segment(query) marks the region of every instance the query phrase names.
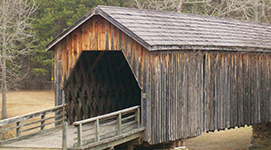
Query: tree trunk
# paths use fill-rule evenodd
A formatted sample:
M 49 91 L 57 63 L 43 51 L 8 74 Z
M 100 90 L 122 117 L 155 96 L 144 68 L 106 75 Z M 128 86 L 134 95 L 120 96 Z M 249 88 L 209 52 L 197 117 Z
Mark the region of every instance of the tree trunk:
M 179 3 L 177 8 L 177 12 L 181 13 L 182 7 L 182 2 L 183 4 L 182 0 L 179 0 Z
M 1 67 L 2 71 L 2 119 L 3 119 L 7 118 L 6 107 L 6 93 L 7 89 L 6 80 L 6 44 L 7 46 L 6 39 L 6 17 L 4 16 L 3 19 L 3 36 L 2 41 L 3 39 L 2 44 L 2 63 Z M 6 4 L 5 0 L 3 0 L 3 15 L 5 15 L 7 14 L 5 14 L 6 12 L 6 7 L 5 9 Z
M 3 54 L 2 58 L 3 56 L 2 63 L 3 63 L 2 66 L 2 119 L 3 119 L 7 118 L 6 107 L 6 93 L 7 89 L 6 78 L 6 50 L 7 49 L 3 48 L 3 52 L 2 56 Z M 4 32 L 4 37 L 5 35 L 5 30 Z M 5 41 L 4 39 L 3 41 Z
M 258 0 L 255 0 L 255 5 L 254 3 L 255 11 L 255 18 L 254 19 L 255 23 L 258 23 Z

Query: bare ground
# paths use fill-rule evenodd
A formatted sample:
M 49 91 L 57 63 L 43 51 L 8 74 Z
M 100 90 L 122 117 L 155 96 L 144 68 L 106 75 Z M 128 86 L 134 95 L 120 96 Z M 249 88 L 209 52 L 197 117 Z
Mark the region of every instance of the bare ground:
M 250 144 L 250 142 L 252 131 L 251 127 L 243 127 L 245 128 L 234 129 L 211 133 L 205 133 L 201 136 L 193 138 L 187 140 L 186 145 L 189 150 L 244 150 L 248 148 Z M 52 107 L 54 106 L 54 91 L 14 91 L 7 94 L 7 113 L 8 117 L 11 117 L 28 113 Z M 1 115 L 1 108 L 0 110 L 0 117 Z M 2 105 L 1 101 L 0 105 Z M 10 150 L 12 149 L 7 149 Z
M 192 138 L 188 140 L 186 145 L 189 150 L 247 150 L 250 145 L 251 138 L 252 132 L 252 128 L 250 127 L 241 127 L 243 128 L 238 128 L 229 130 L 221 131 L 216 131 L 212 133 L 205 133 L 202 135 L 195 138 Z

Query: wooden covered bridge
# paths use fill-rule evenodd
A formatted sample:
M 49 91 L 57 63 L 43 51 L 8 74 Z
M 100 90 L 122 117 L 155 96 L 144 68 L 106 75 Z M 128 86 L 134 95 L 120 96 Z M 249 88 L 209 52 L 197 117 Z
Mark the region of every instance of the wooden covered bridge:
M 271 27 L 261 24 L 255 24 L 218 18 L 170 12 L 165 12 L 106 6 L 97 6 L 47 45 L 47 49 L 55 52 L 55 93 L 56 105 L 67 104 L 65 119 L 70 125 L 74 124 L 78 128 L 75 148 L 90 148 L 98 142 L 110 148 L 120 145 L 138 145 L 137 149 L 179 147 L 182 139 L 198 136 L 205 132 L 261 123 L 271 122 Z M 104 134 L 100 131 L 100 125 L 116 125 L 109 139 L 117 135 L 114 142 L 104 138 L 112 132 Z M 88 133 L 92 139 L 84 140 Z M 93 126 L 88 131 L 87 126 Z M 92 135 L 90 130 L 96 130 Z

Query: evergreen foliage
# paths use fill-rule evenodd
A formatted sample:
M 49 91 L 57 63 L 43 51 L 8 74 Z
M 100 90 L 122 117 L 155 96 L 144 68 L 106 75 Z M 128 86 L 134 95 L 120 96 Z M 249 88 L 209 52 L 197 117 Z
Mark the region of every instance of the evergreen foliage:
M 34 52 L 34 53 L 31 57 L 30 68 L 32 68 L 31 73 L 25 81 L 25 88 L 38 89 L 50 88 L 50 84 L 49 84 L 52 79 L 53 75 L 53 56 L 52 52 L 45 52 L 45 45 L 49 43 L 52 39 L 65 30 L 70 26 L 77 20 L 80 18 L 93 8 L 99 5 L 127 6 L 126 0 L 54 0 L 50 1 L 44 0 L 37 0 L 37 4 L 40 6 L 36 14 L 36 20 L 34 23 L 34 27 L 37 33 L 37 39 L 36 43 L 37 47 Z

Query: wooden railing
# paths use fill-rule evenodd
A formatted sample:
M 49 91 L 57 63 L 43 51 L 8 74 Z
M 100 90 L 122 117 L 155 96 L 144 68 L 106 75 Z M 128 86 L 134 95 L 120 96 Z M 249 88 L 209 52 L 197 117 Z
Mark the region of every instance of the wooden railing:
M 74 133 L 77 134 L 77 138 L 75 138 L 76 142 L 73 147 L 81 147 L 92 143 L 97 142 L 117 136 L 139 128 L 140 128 L 140 108 L 139 106 L 135 106 L 130 108 L 103 115 L 84 120 L 75 122 L 72 124 L 77 128 L 77 132 Z
M 66 105 L 62 105 L 56 107 L 35 112 L 20 116 L 9 118 L 2 120 L 0 120 L 0 141 L 1 145 L 6 143 L 10 143 L 10 142 L 27 138 L 38 134 L 45 133 L 58 129 L 62 128 L 63 120 L 65 117 L 65 113 Z

